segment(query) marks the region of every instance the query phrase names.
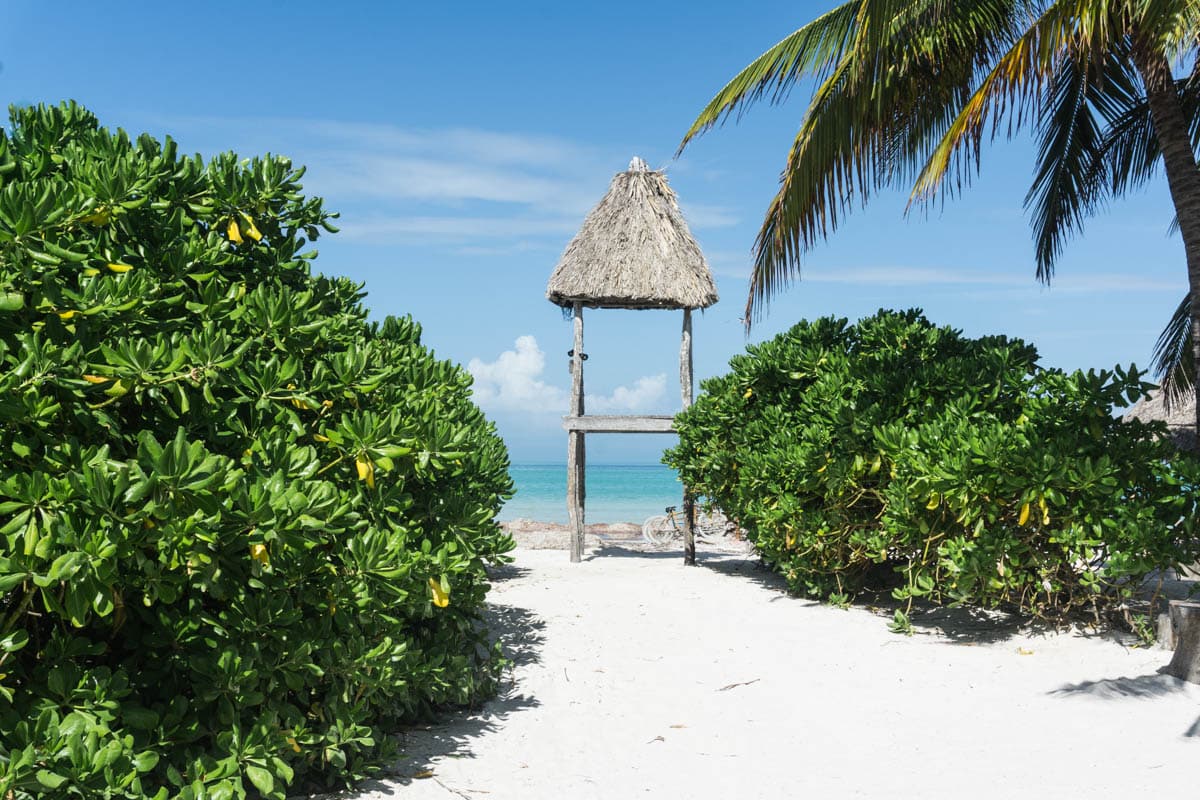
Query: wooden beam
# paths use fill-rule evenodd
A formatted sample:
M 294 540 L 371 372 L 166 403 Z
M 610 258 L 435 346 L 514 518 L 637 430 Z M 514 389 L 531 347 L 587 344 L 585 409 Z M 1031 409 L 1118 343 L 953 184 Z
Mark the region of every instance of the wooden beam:
M 691 310 L 686 308 L 683 311 L 680 358 L 680 384 L 682 407 L 685 411 L 693 403 L 693 384 L 692 329 Z M 695 565 L 694 497 L 689 487 L 685 486 L 683 496 L 684 534 L 684 565 Z
M 580 416 L 584 414 L 584 379 L 583 372 L 584 358 L 583 344 L 584 338 L 583 315 L 583 305 L 577 301 L 573 306 L 573 330 L 574 338 L 572 354 L 572 390 L 570 410 L 570 414 L 574 416 Z
M 566 431 L 577 431 L 589 433 L 674 433 L 674 417 L 667 415 L 585 415 L 583 416 L 564 416 L 562 425 Z
M 577 563 L 581 562 L 584 546 L 584 523 L 586 500 L 586 456 L 585 433 L 580 430 L 570 430 L 568 436 L 568 508 L 571 525 L 570 562 Z M 573 321 L 574 343 L 572 354 L 572 392 L 570 410 L 572 416 L 580 417 L 584 415 L 583 342 L 583 305 L 576 301 L 573 305 Z
M 684 309 L 680 356 L 680 383 L 682 407 L 685 411 L 693 402 L 693 383 L 692 330 L 691 309 Z

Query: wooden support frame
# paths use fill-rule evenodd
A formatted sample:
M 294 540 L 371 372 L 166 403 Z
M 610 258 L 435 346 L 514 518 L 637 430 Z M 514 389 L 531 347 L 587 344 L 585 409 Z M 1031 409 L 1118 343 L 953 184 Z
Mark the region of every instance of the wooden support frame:
M 584 359 L 583 340 L 583 304 L 574 301 L 572 310 L 574 345 L 571 355 L 572 390 L 569 415 L 563 417 L 563 427 L 568 432 L 567 499 L 570 524 L 570 561 L 575 564 L 583 560 L 586 498 L 586 433 L 674 433 L 673 417 L 662 415 L 601 415 L 589 416 L 585 414 L 583 368 Z M 686 410 L 693 402 L 692 318 L 690 309 L 684 308 L 680 350 L 680 383 L 682 407 Z M 694 497 L 685 485 L 682 502 L 684 521 L 684 564 L 695 565 Z
M 568 501 L 571 527 L 570 562 L 577 563 L 581 562 L 584 546 L 584 520 L 586 500 L 586 443 L 584 430 L 570 430 L 568 434 Z M 582 303 L 576 301 L 573 305 L 573 320 L 574 342 L 571 367 L 572 377 L 571 416 L 580 417 L 584 416 L 583 345 L 584 328 Z
M 681 338 L 680 361 L 680 377 L 681 403 L 684 410 L 688 409 L 693 401 L 693 391 L 692 328 L 691 309 L 684 309 Z M 689 487 L 685 486 L 682 506 L 685 523 L 684 530 L 684 564 L 691 566 L 695 564 L 694 498 Z

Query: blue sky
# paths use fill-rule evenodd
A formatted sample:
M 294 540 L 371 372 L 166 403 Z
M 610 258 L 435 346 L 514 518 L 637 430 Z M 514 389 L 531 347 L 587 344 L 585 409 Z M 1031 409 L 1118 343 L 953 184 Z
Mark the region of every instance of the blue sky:
M 282 153 L 309 167 L 305 188 L 342 214 L 340 233 L 320 241 L 319 269 L 365 282 L 373 315 L 412 313 L 438 355 L 469 365 L 477 377 L 478 400 L 500 426 L 515 462 L 561 462 L 566 455 L 559 417 L 565 412 L 571 327 L 543 295 L 558 256 L 611 179 L 636 154 L 666 171 L 717 279 L 721 302 L 695 318 L 697 377 L 718 375 L 747 342 L 741 326 L 751 246 L 807 97 L 801 89 L 783 107 L 756 106 L 745 119 L 702 136 L 678 161 L 672 155 L 695 114 L 732 75 L 775 41 L 834 4 L 823 2 L 704 3 L 700 2 L 512 3 L 57 3 L 5 0 L 6 24 L 0 32 L 0 99 L 19 104 L 77 99 L 113 128 L 172 135 L 189 152 Z M 1172 212 L 1164 180 L 1116 204 L 1068 247 L 1049 290 L 1034 281 L 1033 247 L 1022 201 L 1032 176 L 1033 145 L 1020 139 L 990 146 L 971 189 L 943 205 L 905 217 L 905 192 L 881 195 L 805 259 L 802 280 L 776 299 L 748 341 L 761 341 L 802 319 L 831 314 L 857 319 L 882 307 L 923 307 L 930 318 L 973 334 L 1006 333 L 1036 343 L 1046 365 L 1072 369 L 1148 363 L 1153 341 L 1187 288 L 1182 244 L 1166 232 Z M 677 408 L 679 312 L 598 311 L 587 314 L 589 411 L 669 413 Z M 654 463 L 669 437 L 592 436 L 588 456 L 595 462 Z

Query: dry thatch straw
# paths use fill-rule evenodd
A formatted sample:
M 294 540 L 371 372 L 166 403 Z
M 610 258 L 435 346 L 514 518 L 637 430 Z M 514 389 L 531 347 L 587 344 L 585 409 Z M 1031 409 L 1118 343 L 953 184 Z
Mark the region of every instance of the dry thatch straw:
M 1195 423 L 1195 397 L 1185 398 L 1173 402 L 1168 410 L 1160 392 L 1152 392 L 1144 396 L 1123 415 L 1124 420 L 1139 420 L 1143 422 L 1162 421 L 1166 423 L 1172 440 L 1180 449 L 1196 451 L 1200 448 L 1200 441 L 1197 437 Z
M 606 195 L 588 215 L 581 228 L 568 245 L 548 283 L 546 298 L 565 309 L 577 302 L 596 308 L 661 309 L 706 308 L 719 300 L 709 267 L 682 215 L 676 197 L 662 172 L 650 170 L 642 159 L 634 157 L 627 172 L 616 174 Z

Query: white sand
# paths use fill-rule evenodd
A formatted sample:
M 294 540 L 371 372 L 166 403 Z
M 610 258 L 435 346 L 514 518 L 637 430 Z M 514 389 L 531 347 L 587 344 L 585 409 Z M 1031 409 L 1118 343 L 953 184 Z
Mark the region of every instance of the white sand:
M 1200 687 L 1158 674 L 1171 655 L 1165 650 L 1131 648 L 1108 636 L 1022 633 L 979 624 L 960 611 L 921 618 L 912 638 L 889 633 L 886 617 L 862 608 L 842 610 L 792 598 L 747 555 L 701 551 L 699 567 L 684 568 L 678 552 L 650 553 L 609 545 L 575 566 L 562 551 L 518 549 L 515 565 L 498 574 L 491 596 L 496 620 L 517 662 L 502 696 L 475 714 L 405 735 L 406 754 L 392 779 L 364 787 L 349 797 L 410 799 L 677 798 L 1107 798 L 1194 796 L 1200 791 Z

